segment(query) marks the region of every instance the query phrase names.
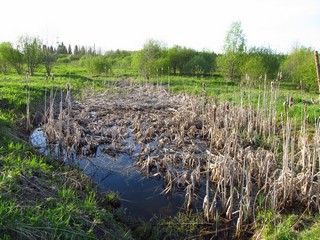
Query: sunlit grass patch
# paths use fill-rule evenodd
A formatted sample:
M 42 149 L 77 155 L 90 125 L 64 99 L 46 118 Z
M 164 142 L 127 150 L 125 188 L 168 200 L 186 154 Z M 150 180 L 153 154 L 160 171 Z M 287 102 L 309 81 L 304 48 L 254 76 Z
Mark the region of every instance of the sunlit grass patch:
M 30 239 L 46 239 L 50 238 L 59 239 L 67 239 L 71 238 L 82 239 L 95 239 L 99 236 L 110 239 L 119 238 L 130 239 L 130 235 L 124 236 L 125 234 L 116 221 L 112 220 L 112 214 L 107 213 L 107 209 L 101 211 L 101 202 L 93 189 L 85 186 L 91 181 L 78 179 L 78 175 L 75 171 L 67 172 L 59 172 L 64 169 L 52 171 L 52 167 L 43 161 L 43 159 L 36 155 L 22 158 L 18 155 L 10 154 L 9 156 L 2 159 L 4 165 L 1 169 L 0 174 L 0 201 L 1 235 L 10 237 L 17 236 Z M 21 150 L 17 146 L 16 151 Z

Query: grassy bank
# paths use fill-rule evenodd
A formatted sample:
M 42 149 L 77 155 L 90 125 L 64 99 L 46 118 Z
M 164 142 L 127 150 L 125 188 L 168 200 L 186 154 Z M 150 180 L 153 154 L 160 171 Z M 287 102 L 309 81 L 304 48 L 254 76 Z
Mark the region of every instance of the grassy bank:
M 132 239 L 129 229 L 114 217 L 114 209 L 108 195 L 98 193 L 90 178 L 84 175 L 76 169 L 72 169 L 57 161 L 49 156 L 45 157 L 36 152 L 28 143 L 28 135 L 30 131 L 41 124 L 45 100 L 51 90 L 56 94 L 64 91 L 66 82 L 71 82 L 74 93 L 79 92 L 84 86 L 83 82 L 89 82 L 81 77 L 59 76 L 54 79 L 47 79 L 41 74 L 31 77 L 26 81 L 25 76 L 11 75 L 1 75 L 0 86 L 0 201 L 0 239 Z M 26 113 L 27 101 L 29 105 L 31 126 L 30 130 L 26 129 Z

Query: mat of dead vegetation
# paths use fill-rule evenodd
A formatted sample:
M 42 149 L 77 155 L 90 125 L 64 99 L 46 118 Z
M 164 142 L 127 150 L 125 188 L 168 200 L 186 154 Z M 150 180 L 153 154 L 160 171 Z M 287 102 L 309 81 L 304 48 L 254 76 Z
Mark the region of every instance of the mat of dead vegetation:
M 277 89 L 270 88 L 270 100 L 263 99 L 259 108 L 250 105 L 246 107 L 232 105 L 228 102 L 217 102 L 206 97 L 205 85 L 201 97 L 192 97 L 185 94 L 171 94 L 166 87 L 153 84 L 139 84 L 129 80 L 116 82 L 109 90 L 98 93 L 89 93 L 79 101 L 72 101 L 68 93 L 65 102 L 61 102 L 60 107 L 55 109 L 55 114 L 48 114 L 47 135 L 50 142 L 57 142 L 64 147 L 69 155 L 80 155 L 95 156 L 98 147 L 103 145 L 103 152 L 115 157 L 120 153 L 126 153 L 135 160 L 135 166 L 140 167 L 141 172 L 149 177 L 162 178 L 164 187 L 161 194 L 171 194 L 176 188 L 185 192 L 184 208 L 189 211 L 196 201 L 202 201 L 204 217 L 209 221 L 217 220 L 221 217 L 234 225 L 237 234 L 250 227 L 255 218 L 257 207 L 271 208 L 275 211 L 291 208 L 297 203 L 314 209 L 319 208 L 319 197 L 316 193 L 319 185 L 316 181 L 316 160 L 312 157 L 314 153 L 305 145 L 301 148 L 306 150 L 296 155 L 290 144 L 292 136 L 292 123 L 289 119 L 283 124 L 276 124 L 276 111 L 270 107 L 276 99 Z M 200 187 L 205 186 L 205 197 L 198 199 Z M 300 142 L 307 137 L 300 135 Z M 279 137 L 276 133 L 281 133 Z

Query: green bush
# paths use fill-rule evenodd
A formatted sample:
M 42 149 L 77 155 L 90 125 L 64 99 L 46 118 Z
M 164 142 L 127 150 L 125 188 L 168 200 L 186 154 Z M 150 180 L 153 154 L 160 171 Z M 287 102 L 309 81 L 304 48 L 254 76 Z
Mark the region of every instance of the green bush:
M 111 69 L 112 64 L 111 63 L 109 59 L 101 55 L 93 56 L 86 55 L 81 58 L 82 63 L 86 68 L 89 73 L 94 74 L 98 74 L 107 73 L 109 69 Z
M 314 92 L 319 90 L 317 80 L 313 50 L 302 46 L 300 47 L 295 47 L 291 53 L 287 57 L 284 62 L 282 66 L 284 76 L 292 80 L 299 88 L 310 91 L 314 91 Z

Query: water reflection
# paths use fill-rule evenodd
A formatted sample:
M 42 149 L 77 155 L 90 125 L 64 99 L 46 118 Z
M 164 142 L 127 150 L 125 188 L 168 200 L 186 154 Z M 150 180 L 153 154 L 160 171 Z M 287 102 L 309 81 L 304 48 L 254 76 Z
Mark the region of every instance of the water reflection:
M 99 190 L 103 192 L 114 191 L 119 193 L 121 200 L 121 206 L 126 209 L 127 213 L 132 216 L 142 218 L 146 220 L 150 219 L 155 216 L 162 217 L 173 216 L 182 209 L 184 201 L 184 193 L 176 190 L 170 195 L 161 194 L 164 188 L 161 177 L 147 177 L 141 174 L 138 168 L 133 166 L 135 160 L 131 156 L 126 153 L 119 153 L 115 156 L 111 156 L 104 150 L 109 147 L 102 145 L 98 147 L 96 155 L 89 157 L 81 157 L 73 155 L 67 158 L 64 150 L 59 149 L 58 145 L 51 147 L 51 151 L 42 129 L 37 129 L 30 135 L 30 140 L 31 144 L 44 154 L 50 154 L 61 157 L 65 161 L 76 165 L 80 167 L 86 175 L 91 176 L 92 180 L 98 185 Z M 141 150 L 139 145 L 135 144 L 132 148 L 133 154 L 139 153 Z M 132 142 L 127 140 L 127 145 L 132 145 Z

